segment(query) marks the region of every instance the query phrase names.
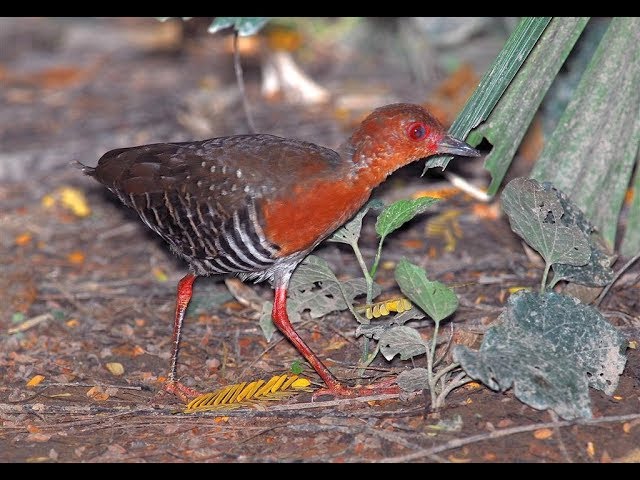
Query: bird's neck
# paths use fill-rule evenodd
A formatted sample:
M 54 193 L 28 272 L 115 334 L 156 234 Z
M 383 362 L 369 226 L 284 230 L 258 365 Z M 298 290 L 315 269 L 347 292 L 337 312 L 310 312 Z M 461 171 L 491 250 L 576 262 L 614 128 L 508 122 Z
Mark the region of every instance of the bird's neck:
M 360 141 L 356 147 L 350 138 L 338 147 L 337 151 L 349 169 L 349 179 L 354 185 L 357 184 L 373 189 L 379 185 L 392 173 L 399 168 L 413 160 L 403 157 L 399 159 L 393 154 L 393 149 L 389 148 L 384 144 L 370 140 Z

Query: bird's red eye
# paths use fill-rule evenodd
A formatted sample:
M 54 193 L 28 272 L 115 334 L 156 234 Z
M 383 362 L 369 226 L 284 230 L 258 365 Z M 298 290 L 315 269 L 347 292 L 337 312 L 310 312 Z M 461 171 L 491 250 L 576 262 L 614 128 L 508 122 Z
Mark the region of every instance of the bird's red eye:
M 417 122 L 410 125 L 407 131 L 410 138 L 414 140 L 421 140 L 426 136 L 427 132 L 426 126 L 422 122 Z

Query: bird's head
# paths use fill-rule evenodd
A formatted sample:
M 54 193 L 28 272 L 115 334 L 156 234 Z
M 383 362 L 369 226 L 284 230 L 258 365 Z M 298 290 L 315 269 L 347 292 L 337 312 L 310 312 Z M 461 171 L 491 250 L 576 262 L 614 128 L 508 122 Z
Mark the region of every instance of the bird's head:
M 398 103 L 384 106 L 373 111 L 361 124 L 351 137 L 349 141 L 354 163 L 360 168 L 374 169 L 386 175 L 413 161 L 436 154 L 448 154 L 478 157 L 480 153 L 468 144 L 449 135 L 441 123 L 424 108 L 416 104 Z

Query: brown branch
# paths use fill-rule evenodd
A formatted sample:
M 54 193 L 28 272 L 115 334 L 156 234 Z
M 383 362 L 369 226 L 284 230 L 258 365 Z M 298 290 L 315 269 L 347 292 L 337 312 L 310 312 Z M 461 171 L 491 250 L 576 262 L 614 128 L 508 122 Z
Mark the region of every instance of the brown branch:
M 584 420 L 552 422 L 540 423 L 503 429 L 475 435 L 463 438 L 454 439 L 446 443 L 405 455 L 387 458 L 379 461 L 382 463 L 400 463 L 420 459 L 449 450 L 475 443 L 504 437 L 520 433 L 529 432 L 544 428 L 558 428 L 576 425 L 582 425 L 586 426 L 604 423 L 619 422 L 640 419 L 640 413 L 634 414 L 604 417 L 594 419 Z

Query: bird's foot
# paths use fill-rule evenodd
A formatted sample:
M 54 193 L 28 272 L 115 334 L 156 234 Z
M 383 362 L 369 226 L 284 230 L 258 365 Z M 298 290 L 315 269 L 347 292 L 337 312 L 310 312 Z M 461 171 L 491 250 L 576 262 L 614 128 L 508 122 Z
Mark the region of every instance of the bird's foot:
M 361 397 L 388 394 L 400 394 L 400 389 L 396 382 L 396 378 L 392 377 L 369 385 L 351 387 L 338 383 L 333 384 L 315 391 L 312 397 L 312 400 L 316 400 L 317 398 L 322 396 L 345 397 Z
M 202 394 L 196 390 L 186 386 L 179 382 L 174 380 L 168 380 L 164 386 L 163 391 L 174 395 L 179 398 L 182 402 L 187 403 L 194 398 Z

